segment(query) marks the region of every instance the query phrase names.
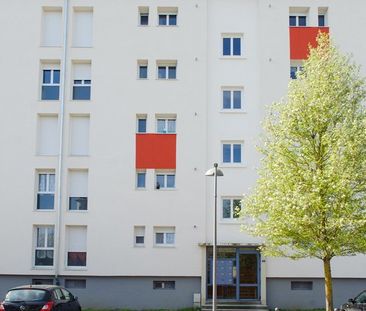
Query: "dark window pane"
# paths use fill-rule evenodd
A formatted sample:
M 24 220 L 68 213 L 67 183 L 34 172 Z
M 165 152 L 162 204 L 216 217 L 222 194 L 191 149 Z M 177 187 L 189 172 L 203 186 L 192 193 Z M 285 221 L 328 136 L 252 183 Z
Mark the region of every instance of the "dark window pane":
M 175 288 L 175 281 L 153 281 L 153 289 L 161 289 L 174 290 Z
M 59 86 L 42 86 L 42 94 L 41 99 L 44 100 L 58 100 L 59 98 Z
M 137 187 L 140 188 L 145 188 L 146 177 L 146 173 L 138 173 L 137 176 Z
M 176 67 L 174 66 L 169 66 L 168 69 L 168 78 L 171 79 L 176 79 Z
M 90 85 L 91 84 L 91 80 L 84 80 L 84 84 Z
M 239 144 L 234 144 L 233 147 L 233 162 L 236 163 L 241 163 L 241 145 Z
M 82 84 L 82 80 L 74 80 L 74 84 Z
M 231 145 L 229 144 L 224 144 L 223 147 L 223 162 L 226 163 L 230 163 L 231 161 Z
M 67 265 L 70 266 L 86 266 L 86 261 L 87 253 L 85 252 L 68 252 Z
M 241 39 L 239 38 L 233 38 L 233 55 L 237 56 L 241 55 Z
M 166 79 L 166 67 L 164 66 L 159 66 L 158 69 L 158 78 L 161 79 Z
M 86 280 L 82 279 L 66 279 L 65 282 L 65 287 L 68 288 L 73 288 L 82 289 L 86 288 Z
M 136 236 L 136 244 L 144 244 L 144 236 Z
M 297 67 L 295 67 L 291 66 L 290 71 L 290 75 L 291 79 L 296 79 Z
M 90 93 L 91 87 L 89 86 L 74 86 L 73 89 L 73 100 L 90 100 Z
M 166 25 L 167 23 L 167 15 L 159 15 L 159 25 Z
M 138 119 L 138 132 L 141 133 L 146 133 L 146 125 L 147 123 L 146 119 Z
M 54 70 L 53 73 L 53 83 L 57 84 L 60 83 L 60 70 Z
M 296 26 L 296 16 L 289 16 L 289 26 L 294 27 L 292 26 Z
M 240 217 L 241 207 L 241 200 L 237 199 L 234 199 L 233 202 L 233 218 L 238 218 Z
M 69 200 L 69 209 L 72 210 L 87 210 L 87 201 L 88 201 L 87 197 L 70 197 Z
M 146 66 L 139 66 L 139 78 L 142 79 L 146 79 L 147 77 L 147 71 L 148 67 Z
M 299 26 L 306 26 L 306 16 L 300 16 L 298 17 L 299 21 Z
M 226 109 L 231 109 L 231 91 L 223 91 L 223 108 Z
M 164 242 L 164 233 L 156 233 L 156 241 L 155 239 L 156 244 L 163 244 Z
M 313 282 L 311 281 L 291 281 L 291 290 L 312 290 L 313 288 Z
M 32 285 L 53 285 L 53 279 L 32 279 Z
M 43 83 L 51 83 L 51 70 L 43 70 Z
M 318 15 L 318 26 L 320 27 L 324 27 L 325 25 L 325 16 L 323 15 Z
M 53 264 L 53 250 L 36 250 L 35 255 L 35 265 L 38 266 L 52 266 Z
M 177 15 L 170 15 L 169 18 L 169 25 L 177 25 Z
M 241 109 L 241 91 L 234 91 L 233 94 L 233 108 L 236 109 Z
M 148 25 L 148 14 L 140 14 L 140 25 Z
M 54 209 L 54 194 L 38 194 L 37 197 L 37 209 L 42 210 Z
M 223 55 L 231 55 L 231 38 L 223 38 Z
M 163 188 L 165 187 L 164 176 L 165 175 L 157 175 L 156 179 L 157 183 L 156 188 L 158 189 L 162 187 Z
M 175 175 L 167 175 L 167 188 L 174 188 L 175 186 Z
M 226 219 L 231 217 L 231 200 L 229 199 L 224 199 L 223 202 L 223 218 Z

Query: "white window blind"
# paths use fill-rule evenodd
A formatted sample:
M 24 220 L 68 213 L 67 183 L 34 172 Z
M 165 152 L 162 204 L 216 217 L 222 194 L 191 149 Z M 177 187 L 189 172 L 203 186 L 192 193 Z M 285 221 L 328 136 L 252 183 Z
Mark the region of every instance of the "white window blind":
M 89 154 L 89 116 L 72 116 L 70 119 L 70 127 L 71 131 L 70 140 L 70 154 L 80 156 Z
M 68 226 L 67 229 L 67 233 L 68 249 L 67 247 L 68 252 L 86 252 L 87 248 L 87 227 L 85 226 Z
M 43 9 L 42 34 L 42 40 L 41 44 L 44 46 L 62 46 L 62 13 L 61 8 L 55 8 L 53 9 Z
M 91 80 L 91 64 L 89 63 L 76 63 L 74 64 L 73 65 L 73 79 L 76 80 Z
M 69 173 L 69 196 L 72 197 L 87 197 L 88 195 L 88 171 L 84 170 L 70 170 Z
M 85 9 L 81 10 L 78 9 L 74 10 L 73 27 L 73 47 L 91 47 L 92 45 L 93 22 L 93 11 L 90 9 Z
M 58 116 L 39 116 L 38 135 L 38 147 L 37 153 L 40 155 L 58 155 L 58 143 L 59 139 L 58 134 Z

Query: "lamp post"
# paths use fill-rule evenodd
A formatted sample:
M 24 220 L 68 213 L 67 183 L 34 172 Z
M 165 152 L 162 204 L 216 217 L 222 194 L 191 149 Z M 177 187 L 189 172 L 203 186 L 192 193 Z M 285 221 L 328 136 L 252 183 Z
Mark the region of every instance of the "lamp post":
M 213 229 L 213 253 L 212 276 L 212 311 L 216 311 L 217 291 L 216 293 L 217 282 L 216 277 L 217 249 L 217 177 L 224 176 L 223 172 L 219 169 L 218 168 L 218 164 L 214 162 L 214 167 L 208 170 L 205 174 L 207 176 L 214 176 L 214 206 Z

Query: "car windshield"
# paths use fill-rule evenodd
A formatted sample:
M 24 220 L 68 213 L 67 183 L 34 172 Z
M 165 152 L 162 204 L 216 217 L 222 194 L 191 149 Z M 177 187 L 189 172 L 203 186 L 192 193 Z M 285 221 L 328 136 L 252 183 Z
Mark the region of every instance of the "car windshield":
M 355 298 L 356 303 L 366 303 L 366 291 L 365 291 L 361 293 Z
M 47 291 L 38 289 L 14 289 L 16 290 L 11 290 L 6 294 L 5 301 L 12 302 L 23 301 L 27 302 L 32 301 L 41 301 L 46 300 Z

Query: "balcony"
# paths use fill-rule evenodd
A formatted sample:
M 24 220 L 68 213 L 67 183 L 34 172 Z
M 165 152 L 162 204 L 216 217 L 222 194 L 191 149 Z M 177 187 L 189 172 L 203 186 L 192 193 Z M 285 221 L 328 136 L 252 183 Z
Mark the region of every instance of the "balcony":
M 329 27 L 289 27 L 290 39 L 290 60 L 302 60 L 308 58 L 309 50 L 309 43 L 313 47 L 317 46 L 316 39 L 319 32 L 325 33 L 329 33 Z

